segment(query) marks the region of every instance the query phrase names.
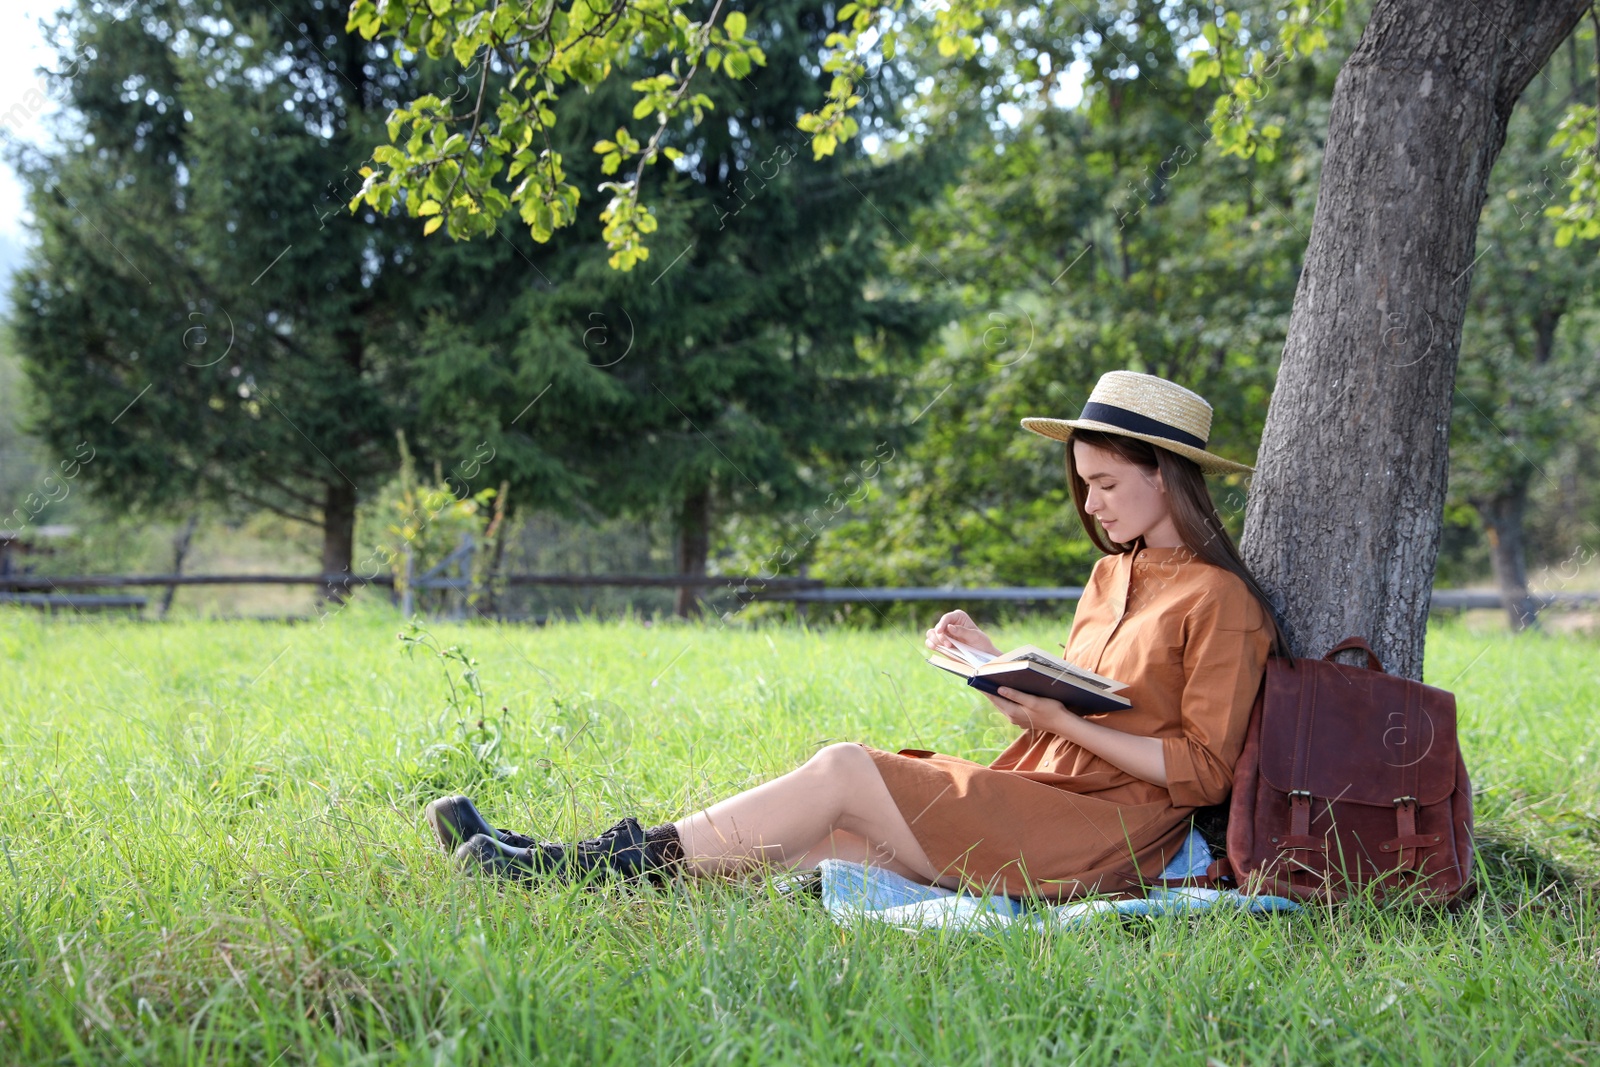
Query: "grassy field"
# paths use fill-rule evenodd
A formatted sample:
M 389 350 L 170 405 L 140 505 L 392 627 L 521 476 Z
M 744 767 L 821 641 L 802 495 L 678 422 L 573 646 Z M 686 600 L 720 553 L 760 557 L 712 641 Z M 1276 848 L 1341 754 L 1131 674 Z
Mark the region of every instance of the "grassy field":
M 1579 1063 L 1600 1061 L 1600 938 L 1593 872 L 1600 867 L 1600 639 L 1472 633 L 1454 623 L 1430 632 L 1426 680 L 1456 691 L 1482 831 L 1504 844 L 1483 851 L 1486 892 L 1456 916 L 1354 908 L 1263 920 L 1230 915 L 1110 923 L 1070 934 L 981 937 L 836 927 L 816 905 L 781 898 L 762 882 L 644 892 L 501 889 L 454 875 L 418 814 L 438 794 L 468 791 L 499 824 L 559 835 L 596 832 L 624 813 L 659 821 L 791 768 L 820 745 L 839 738 L 992 758 L 1011 731 L 987 704 L 921 663 L 920 640 L 909 635 L 615 623 L 533 629 L 436 624 L 433 634 L 478 658 L 485 725 L 450 708 L 446 664 L 422 647 L 404 655 L 394 615 L 357 604 L 326 624 L 62 622 L 0 614 L 0 914 L 0 1064 L 700 1063 Z M 1064 640 L 1066 623 L 1005 630 L 1001 644 Z

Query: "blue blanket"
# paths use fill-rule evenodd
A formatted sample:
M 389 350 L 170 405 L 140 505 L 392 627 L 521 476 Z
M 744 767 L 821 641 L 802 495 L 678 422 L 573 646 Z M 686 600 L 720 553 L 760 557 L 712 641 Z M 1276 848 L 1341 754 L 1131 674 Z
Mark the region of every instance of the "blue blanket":
M 1054 906 L 1000 895 L 984 896 L 920 884 L 890 872 L 842 860 L 821 860 L 822 902 L 836 921 L 844 925 L 877 921 L 905 929 L 955 929 L 992 933 L 1015 928 L 1048 930 L 1076 928 L 1105 915 L 1167 915 L 1223 908 L 1259 913 L 1298 910 L 1300 906 L 1291 900 L 1270 896 L 1247 896 L 1236 891 L 1195 888 L 1154 888 L 1143 899 L 1125 900 L 1096 899 Z M 1181 851 L 1160 876 L 1169 879 L 1203 876 L 1213 857 L 1201 836 L 1192 830 Z

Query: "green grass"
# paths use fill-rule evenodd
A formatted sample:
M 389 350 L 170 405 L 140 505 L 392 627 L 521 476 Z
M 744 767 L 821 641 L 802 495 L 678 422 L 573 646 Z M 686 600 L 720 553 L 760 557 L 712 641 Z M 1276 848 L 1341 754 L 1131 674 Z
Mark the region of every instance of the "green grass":
M 592 623 L 540 629 L 436 624 L 433 632 L 477 656 L 489 714 L 485 731 L 465 740 L 448 707 L 440 660 L 401 654 L 394 616 L 357 605 L 326 624 L 60 622 L 0 614 L 0 929 L 0 1063 L 492 1064 L 534 1062 L 1207 1063 L 1584 1063 L 1600 1058 L 1600 942 L 1592 872 L 1600 865 L 1600 744 L 1596 740 L 1600 645 L 1593 637 L 1474 635 L 1454 625 L 1430 632 L 1426 680 L 1456 691 L 1483 831 L 1506 844 L 1485 850 L 1486 892 L 1454 916 L 1356 906 L 1271 920 L 1223 914 L 1111 923 L 1070 933 L 983 937 L 835 927 L 817 906 L 783 900 L 761 882 L 644 892 L 500 889 L 456 876 L 418 818 L 421 805 L 442 792 L 469 791 L 499 824 L 556 835 L 599 830 L 624 813 L 660 821 L 788 769 L 831 739 L 938 749 L 986 760 L 1007 742 L 1010 730 L 981 700 L 920 663 L 920 639 L 898 634 Z M 1064 640 L 1066 622 L 1007 629 L 1001 643 Z M 501 722 L 498 748 L 471 751 Z

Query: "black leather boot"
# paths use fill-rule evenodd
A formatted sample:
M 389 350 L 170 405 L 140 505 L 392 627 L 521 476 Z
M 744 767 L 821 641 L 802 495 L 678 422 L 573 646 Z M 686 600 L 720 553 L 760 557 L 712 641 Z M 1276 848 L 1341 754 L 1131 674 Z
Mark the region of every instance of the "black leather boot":
M 570 845 L 537 842 L 525 847 L 516 847 L 481 832 L 464 843 L 455 851 L 455 859 L 462 868 L 520 881 L 549 876 L 564 882 L 582 881 L 591 884 L 615 880 L 634 885 L 647 878 L 653 884 L 663 884 L 682 867 L 682 852 L 674 824 L 668 823 L 645 831 L 633 817 L 624 818 L 598 836 Z
M 474 836 L 483 835 L 517 848 L 528 848 L 537 842 L 531 837 L 491 827 L 475 807 L 470 799 L 464 796 L 452 796 L 438 799 L 428 804 L 424 810 L 424 815 L 447 852 L 453 852 Z
M 516 847 L 484 834 L 478 834 L 462 844 L 453 855 L 458 866 L 470 872 L 483 873 L 515 881 L 528 881 L 559 874 L 565 869 L 565 850 L 559 845 L 535 843 L 528 847 Z

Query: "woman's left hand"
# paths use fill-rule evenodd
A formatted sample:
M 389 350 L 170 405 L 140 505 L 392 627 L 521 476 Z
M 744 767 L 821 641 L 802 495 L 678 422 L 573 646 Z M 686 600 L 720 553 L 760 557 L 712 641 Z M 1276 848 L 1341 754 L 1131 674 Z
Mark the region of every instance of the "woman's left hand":
M 985 694 L 998 710 L 1015 725 L 1023 729 L 1061 733 L 1060 725 L 1072 714 L 1060 701 L 1028 694 L 1002 686 L 999 694 Z

